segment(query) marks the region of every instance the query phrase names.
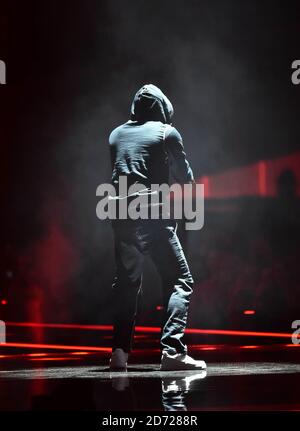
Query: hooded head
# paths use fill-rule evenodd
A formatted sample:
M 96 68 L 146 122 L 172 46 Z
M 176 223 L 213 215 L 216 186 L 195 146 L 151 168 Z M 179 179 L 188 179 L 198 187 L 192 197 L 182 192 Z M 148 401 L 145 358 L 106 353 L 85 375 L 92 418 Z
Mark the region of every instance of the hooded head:
M 170 124 L 174 111 L 172 104 L 169 100 L 159 88 L 152 84 L 147 84 L 138 90 L 135 96 L 131 106 L 131 114 L 130 119 L 134 121 L 142 122 L 149 121 L 160 121 L 164 123 Z

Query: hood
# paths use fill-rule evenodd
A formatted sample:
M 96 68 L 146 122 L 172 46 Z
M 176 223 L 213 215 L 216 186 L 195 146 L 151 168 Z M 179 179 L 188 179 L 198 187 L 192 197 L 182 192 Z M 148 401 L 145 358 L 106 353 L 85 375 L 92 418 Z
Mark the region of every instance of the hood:
M 152 84 L 147 84 L 140 88 L 135 95 L 134 99 L 131 106 L 131 114 L 130 119 L 134 121 L 142 122 L 149 121 L 159 121 L 170 124 L 174 111 L 172 104 L 169 100 L 159 88 Z

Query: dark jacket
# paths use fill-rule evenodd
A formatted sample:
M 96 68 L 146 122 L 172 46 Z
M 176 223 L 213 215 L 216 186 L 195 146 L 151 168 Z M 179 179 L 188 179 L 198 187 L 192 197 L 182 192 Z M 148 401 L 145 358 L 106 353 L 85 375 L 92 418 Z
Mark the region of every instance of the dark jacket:
M 185 154 L 181 136 L 177 130 L 171 126 L 171 121 L 174 111 L 171 103 L 158 87 L 149 84 L 143 86 L 136 94 L 132 103 L 130 120 L 113 130 L 109 138 L 112 166 L 112 183 L 117 187 L 120 176 L 127 176 L 128 186 L 135 183 L 140 183 L 150 188 L 152 184 L 169 184 L 170 169 L 175 180 L 180 183 L 193 182 L 193 174 Z

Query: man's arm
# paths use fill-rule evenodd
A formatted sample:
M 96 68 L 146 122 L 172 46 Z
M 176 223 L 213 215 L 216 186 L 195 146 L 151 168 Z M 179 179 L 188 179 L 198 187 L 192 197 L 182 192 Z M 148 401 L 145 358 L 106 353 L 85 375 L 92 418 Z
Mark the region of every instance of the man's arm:
M 170 127 L 166 132 L 165 141 L 165 148 L 168 155 L 171 172 L 175 180 L 179 183 L 194 183 L 194 176 L 191 168 L 189 163 L 186 158 L 186 154 L 184 150 L 183 141 L 181 136 L 179 132 L 174 127 Z

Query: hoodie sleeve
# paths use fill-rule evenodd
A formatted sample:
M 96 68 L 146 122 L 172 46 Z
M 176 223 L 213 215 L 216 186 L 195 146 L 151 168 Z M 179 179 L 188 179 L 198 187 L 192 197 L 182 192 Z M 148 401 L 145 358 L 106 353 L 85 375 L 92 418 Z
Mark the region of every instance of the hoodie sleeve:
M 194 176 L 191 168 L 189 163 L 186 158 L 186 154 L 184 150 L 183 141 L 181 136 L 179 132 L 174 127 L 170 127 L 166 132 L 165 139 L 165 148 L 168 155 L 169 163 L 171 172 L 176 181 L 180 183 L 189 183 L 194 182 Z

